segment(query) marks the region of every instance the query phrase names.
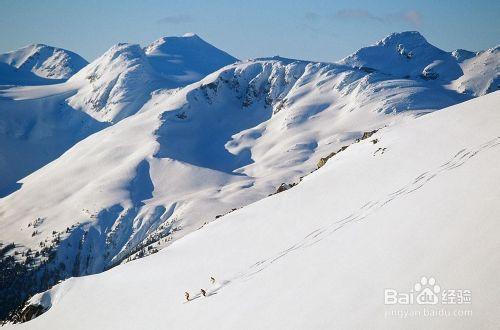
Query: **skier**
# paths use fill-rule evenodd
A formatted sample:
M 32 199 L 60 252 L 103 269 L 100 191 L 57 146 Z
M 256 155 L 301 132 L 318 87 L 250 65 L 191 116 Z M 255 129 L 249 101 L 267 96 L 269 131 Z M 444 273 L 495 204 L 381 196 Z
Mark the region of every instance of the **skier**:
M 204 297 L 206 297 L 206 291 L 203 289 L 201 289 L 201 292 Z
M 189 292 L 186 291 L 185 294 L 186 301 L 190 301 L 190 297 Z
M 210 282 L 213 284 L 215 284 L 215 278 L 214 277 L 210 277 Z

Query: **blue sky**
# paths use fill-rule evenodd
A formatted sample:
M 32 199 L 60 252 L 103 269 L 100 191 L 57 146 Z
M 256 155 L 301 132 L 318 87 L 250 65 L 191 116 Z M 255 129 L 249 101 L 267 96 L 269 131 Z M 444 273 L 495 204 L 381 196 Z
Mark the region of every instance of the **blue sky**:
M 128 0 L 115 1 L 77 0 L 70 1 L 56 0 L 48 1 L 0 0 L 0 53 L 15 49 L 30 43 L 44 43 L 69 49 L 80 54 L 90 61 L 118 42 L 129 42 L 144 45 L 162 36 L 171 35 L 181 35 L 187 32 L 195 32 L 207 41 L 241 59 L 278 55 L 294 58 L 325 61 L 336 61 L 365 45 L 371 44 L 393 31 L 418 30 L 433 44 L 445 50 L 460 48 L 478 50 L 492 47 L 500 43 L 500 1 L 469 0 L 397 1 L 382 0 L 374 1 L 270 1 L 207 0 L 203 1 L 149 0 L 136 1 Z

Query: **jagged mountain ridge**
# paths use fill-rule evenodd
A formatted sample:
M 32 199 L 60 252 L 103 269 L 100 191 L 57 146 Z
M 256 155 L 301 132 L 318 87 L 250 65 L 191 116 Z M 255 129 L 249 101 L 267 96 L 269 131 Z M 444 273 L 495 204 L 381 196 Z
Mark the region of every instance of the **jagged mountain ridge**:
M 152 68 L 144 51 L 138 46 L 118 45 L 100 59 L 107 58 L 107 65 L 91 64 L 59 88 L 69 88 L 73 91 L 65 99 L 98 123 L 115 118 L 117 123 L 81 141 L 56 160 L 22 180 L 17 190 L 0 200 L 1 231 L 16 242 L 20 251 L 44 249 L 44 254 L 34 259 L 48 261 L 41 267 L 37 260 L 33 266 L 52 274 L 52 279 L 98 272 L 123 261 L 153 252 L 228 211 L 260 199 L 275 191 L 281 183 L 297 183 L 302 176 L 315 169 L 318 159 L 353 143 L 366 132 L 468 99 L 471 95 L 464 95 L 438 80 L 425 79 L 420 76 L 401 77 L 344 64 L 314 63 L 284 59 L 258 59 L 230 65 L 183 89 L 160 88 L 150 91 L 143 104 L 130 105 L 130 96 L 145 92 L 141 86 L 161 77 Z M 51 87 L 12 90 L 7 92 L 13 98 L 22 90 L 28 95 L 46 96 L 53 92 Z M 20 259 L 24 261 L 30 256 L 25 254 Z

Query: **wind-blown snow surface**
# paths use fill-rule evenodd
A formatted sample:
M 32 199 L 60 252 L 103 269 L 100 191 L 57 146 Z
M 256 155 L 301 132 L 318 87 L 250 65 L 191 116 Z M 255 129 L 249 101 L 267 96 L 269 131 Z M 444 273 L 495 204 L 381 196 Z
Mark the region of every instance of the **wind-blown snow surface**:
M 0 62 L 4 63 L 16 69 L 17 70 L 8 74 L 2 70 L 2 76 L 0 84 L 12 84 L 21 85 L 41 82 L 50 83 L 47 79 L 17 79 L 16 71 L 27 78 L 30 73 L 37 77 L 51 79 L 63 80 L 69 78 L 89 63 L 76 53 L 67 50 L 49 46 L 42 44 L 33 44 L 11 52 L 0 54 Z
M 99 275 L 69 279 L 45 294 L 45 303 L 53 305 L 47 313 L 17 328 L 39 329 L 71 327 L 75 329 L 103 328 L 244 329 L 367 328 L 378 329 L 425 328 L 494 329 L 500 324 L 498 274 L 500 267 L 498 238 L 500 207 L 500 171 L 495 165 L 500 161 L 500 93 L 496 92 L 462 104 L 384 129 L 373 136 L 379 142 L 362 141 L 332 158 L 323 168 L 308 176 L 297 186 L 286 192 L 267 198 L 228 215 L 175 242 L 159 254 L 120 266 Z M 465 289 L 473 292 L 470 305 L 384 305 L 384 289 L 393 288 L 407 293 L 422 276 L 433 276 L 442 289 Z M 399 318 L 390 315 L 391 310 L 404 309 L 423 311 L 423 307 L 450 311 L 450 316 Z M 459 317 L 452 314 L 456 309 L 471 310 L 473 315 Z M 206 288 L 210 296 L 200 298 L 199 288 Z M 184 291 L 191 292 L 192 301 L 184 303 Z M 210 286 L 208 278 L 214 275 L 219 283 Z

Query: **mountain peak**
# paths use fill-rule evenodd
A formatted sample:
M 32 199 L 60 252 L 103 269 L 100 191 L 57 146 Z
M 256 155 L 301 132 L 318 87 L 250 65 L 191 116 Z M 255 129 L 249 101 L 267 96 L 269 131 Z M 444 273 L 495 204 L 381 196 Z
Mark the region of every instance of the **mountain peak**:
M 137 44 L 123 43 L 119 43 L 114 45 L 100 57 L 102 58 L 109 58 L 114 59 L 120 56 L 123 56 L 128 59 L 139 58 L 145 56 L 144 52 L 141 47 Z
M 116 76 L 130 68 L 139 65 L 137 64 L 147 65 L 146 57 L 144 51 L 138 44 L 118 43 L 109 48 L 105 53 L 91 63 L 77 74 L 71 78 L 71 81 L 86 79 L 89 79 L 94 82 L 99 78 L 105 76 L 109 79 Z M 115 72 L 110 76 L 107 75 L 112 72 Z
M 416 47 L 425 45 L 429 45 L 429 44 L 423 35 L 422 35 L 417 31 L 404 31 L 402 32 L 398 32 L 389 34 L 389 35 L 376 43 L 377 46 L 389 46 L 394 45 L 403 44 L 408 47 Z
M 454 79 L 458 77 L 461 71 L 455 58 L 450 54 L 432 45 L 417 31 L 405 31 L 407 32 L 392 33 L 375 44 L 374 45 L 362 48 L 355 53 L 340 61 L 341 64 L 347 65 L 352 67 L 369 69 L 369 72 L 378 71 L 383 73 L 401 77 L 407 77 L 424 76 L 425 79 L 437 79 L 437 77 L 449 79 Z M 429 70 L 433 71 L 431 74 Z
M 188 32 L 184 34 L 183 33 L 182 37 L 187 38 L 193 37 L 202 39 L 198 36 L 198 35 L 192 32 Z
M 183 81 L 193 82 L 200 79 L 204 76 L 217 70 L 226 65 L 236 62 L 236 58 L 210 44 L 194 33 L 188 33 L 181 36 L 166 36 L 156 40 L 144 48 L 145 52 L 156 71 L 165 76 L 177 76 Z
M 63 49 L 39 43 L 34 44 L 30 44 L 17 50 L 2 54 L 0 54 L 0 61 L 22 71 L 30 72 L 42 78 L 57 79 L 67 79 L 89 63 L 76 53 Z
M 165 36 L 158 39 L 154 41 L 149 45 L 145 47 L 145 53 L 152 55 L 161 55 L 178 52 L 189 51 L 187 50 L 198 51 L 203 50 L 203 48 L 212 48 L 222 52 L 196 34 L 191 32 L 190 32 L 180 36 Z
M 160 88 L 174 88 L 181 87 L 199 80 L 208 74 L 236 61 L 235 58 L 207 43 L 193 33 L 188 36 L 161 37 L 143 49 L 139 44 L 120 43 L 115 45 L 70 80 L 83 86 L 70 101 L 70 105 L 76 109 L 80 109 L 99 121 L 116 122 L 137 112 L 146 101 L 153 90 Z
M 56 48 L 42 43 L 32 43 L 18 49 L 17 51 L 24 50 L 28 50 L 28 49 L 32 50 L 33 49 L 50 48 Z M 14 51 L 12 52 L 17 52 L 15 51 Z

